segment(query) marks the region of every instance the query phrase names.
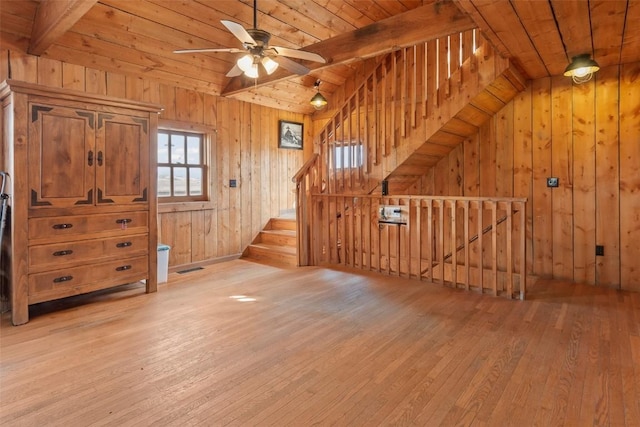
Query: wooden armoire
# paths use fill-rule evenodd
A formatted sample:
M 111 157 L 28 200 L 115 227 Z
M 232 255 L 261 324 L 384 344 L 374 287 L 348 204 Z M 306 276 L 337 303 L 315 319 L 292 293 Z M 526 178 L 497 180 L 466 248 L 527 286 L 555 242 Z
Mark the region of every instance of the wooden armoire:
M 114 98 L 8 80 L 0 85 L 0 98 L 2 102 L 2 168 L 9 173 L 7 189 L 11 206 L 10 230 L 5 233 L 8 258 L 7 274 L 10 284 L 12 319 L 14 325 L 26 323 L 29 318 L 29 305 L 138 281 L 146 280 L 146 292 L 155 292 L 157 288 L 157 243 L 156 146 L 159 105 Z

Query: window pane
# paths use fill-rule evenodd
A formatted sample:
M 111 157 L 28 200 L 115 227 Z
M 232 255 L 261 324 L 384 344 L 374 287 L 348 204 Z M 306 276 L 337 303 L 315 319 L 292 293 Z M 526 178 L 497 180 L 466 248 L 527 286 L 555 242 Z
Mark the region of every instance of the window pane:
M 185 139 L 184 135 L 171 135 L 171 163 L 178 164 L 185 164 Z
M 171 196 L 170 179 L 170 167 L 158 167 L 158 197 L 166 197 Z
M 201 143 L 201 138 L 194 136 L 187 136 L 187 163 L 190 164 L 197 165 L 201 163 L 201 155 L 200 151 Z
M 187 196 L 187 169 L 184 167 L 175 167 L 173 170 L 173 184 L 174 196 Z
M 168 138 L 168 134 L 164 133 L 158 133 L 158 163 L 169 163 Z
M 343 147 L 337 146 L 336 146 L 334 150 L 335 152 L 335 168 L 338 169 L 342 169 L 343 167 L 343 161 L 342 157 L 343 153 Z
M 190 168 L 189 173 L 189 194 L 192 196 L 198 196 L 202 195 L 202 168 Z

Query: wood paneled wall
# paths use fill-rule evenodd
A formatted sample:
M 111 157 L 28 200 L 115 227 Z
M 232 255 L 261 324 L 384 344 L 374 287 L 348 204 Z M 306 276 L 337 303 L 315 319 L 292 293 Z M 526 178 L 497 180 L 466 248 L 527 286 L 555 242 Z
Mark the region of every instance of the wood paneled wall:
M 527 205 L 527 270 L 536 275 L 640 291 L 640 150 L 640 62 L 601 69 L 592 81 L 578 86 L 562 76 L 536 80 L 480 129 L 477 135 L 456 148 L 425 175 L 410 193 L 456 196 L 513 197 L 526 197 L 529 201 Z M 559 188 L 547 188 L 547 177 L 559 177 Z M 595 245 L 604 245 L 604 256 L 595 256 Z
M 33 56 L 17 51 L 1 50 L 0 55 L 0 81 L 9 77 L 9 70 L 13 79 L 70 89 L 162 104 L 164 108 L 159 121 L 196 129 L 209 129 L 211 138 L 210 163 L 210 202 L 193 205 L 160 205 L 159 240 L 171 246 L 169 266 L 179 266 L 238 256 L 272 216 L 278 216 L 280 212 L 294 207 L 295 188 L 291 178 L 303 164 L 304 155 L 312 153 L 312 124 L 309 118 L 301 114 L 292 113 L 161 84 L 156 82 L 69 64 Z M 303 122 L 305 126 L 305 151 L 278 149 L 278 123 L 280 119 Z M 237 187 L 231 188 L 228 182 L 232 179 L 237 180 Z

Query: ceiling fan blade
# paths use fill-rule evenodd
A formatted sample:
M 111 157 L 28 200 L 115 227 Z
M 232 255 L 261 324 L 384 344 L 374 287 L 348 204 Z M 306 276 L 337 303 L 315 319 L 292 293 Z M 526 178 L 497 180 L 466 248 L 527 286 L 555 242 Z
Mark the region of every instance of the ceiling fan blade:
M 237 64 L 226 74 L 226 77 L 235 77 L 241 75 L 243 72 Z
M 300 75 L 304 75 L 308 74 L 310 70 L 306 67 L 302 65 L 283 56 L 271 56 L 270 58 L 273 60 L 285 69 L 296 74 Z
M 182 53 L 193 53 L 214 52 L 223 52 L 236 53 L 240 53 L 247 52 L 243 49 L 233 48 L 204 48 L 200 49 L 188 49 L 174 50 L 173 53 L 181 54 Z
M 221 20 L 221 23 L 238 39 L 244 44 L 252 45 L 256 45 L 257 43 L 253 38 L 246 30 L 243 26 L 239 24 L 232 21 L 225 20 Z
M 283 47 L 271 46 L 271 49 L 275 50 L 278 55 L 299 59 L 317 62 L 326 63 L 326 60 L 321 56 L 315 53 L 300 50 L 285 48 Z

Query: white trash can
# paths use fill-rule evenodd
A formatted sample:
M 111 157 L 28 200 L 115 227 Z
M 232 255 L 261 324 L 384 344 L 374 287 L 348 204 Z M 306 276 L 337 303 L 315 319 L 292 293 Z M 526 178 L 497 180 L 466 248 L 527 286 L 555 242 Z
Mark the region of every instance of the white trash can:
M 168 265 L 170 246 L 163 244 L 158 244 L 157 251 L 157 279 L 158 283 L 166 283 L 168 279 Z

